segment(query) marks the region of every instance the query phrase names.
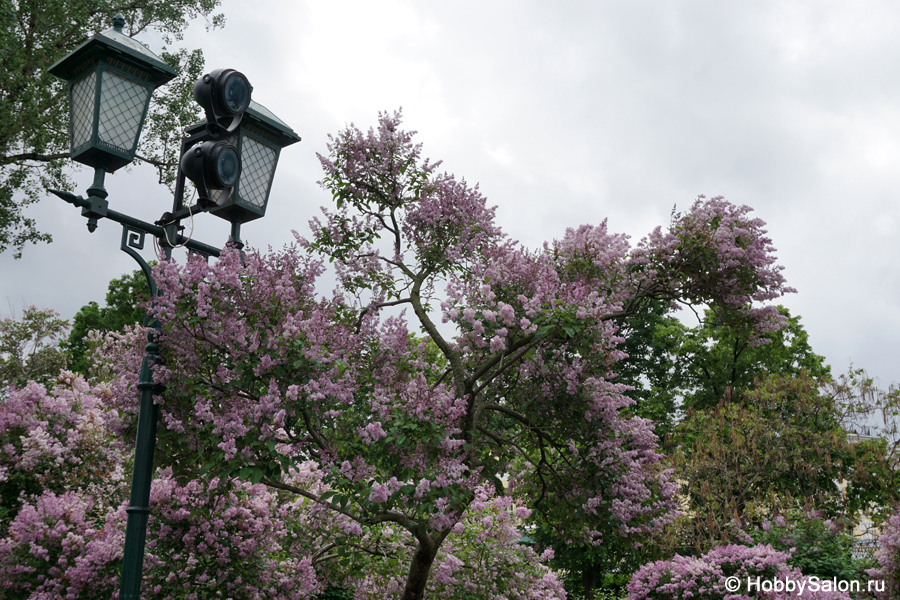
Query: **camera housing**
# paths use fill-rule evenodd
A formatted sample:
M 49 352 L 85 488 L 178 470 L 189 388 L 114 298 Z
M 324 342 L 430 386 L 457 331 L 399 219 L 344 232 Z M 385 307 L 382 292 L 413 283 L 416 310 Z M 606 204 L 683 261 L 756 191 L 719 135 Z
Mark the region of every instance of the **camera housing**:
M 206 141 L 194 146 L 184 153 L 180 161 L 180 168 L 184 175 L 194 183 L 197 189 L 200 204 L 207 207 L 213 206 L 217 203 L 211 200 L 209 190 L 227 190 L 233 188 L 238 182 L 242 167 L 240 154 L 235 146 L 223 141 Z M 228 194 L 224 194 L 220 201 L 226 201 Z
M 252 92 L 252 87 L 246 77 L 241 73 L 233 69 L 217 69 L 202 77 L 194 84 L 193 93 L 196 102 L 205 110 L 208 132 L 214 137 L 233 132 L 239 124 L 245 111 L 249 108 Z

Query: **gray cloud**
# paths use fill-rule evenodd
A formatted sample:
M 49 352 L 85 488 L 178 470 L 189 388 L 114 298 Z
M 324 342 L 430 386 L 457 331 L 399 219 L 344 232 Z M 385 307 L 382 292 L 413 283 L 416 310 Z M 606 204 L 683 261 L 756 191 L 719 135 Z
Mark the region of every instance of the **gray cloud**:
M 378 111 L 403 107 L 407 126 L 418 131 L 427 156 L 445 159 L 444 167 L 480 186 L 497 209 L 499 222 L 514 237 L 532 247 L 562 234 L 566 227 L 609 218 L 611 228 L 639 238 L 657 224 L 664 224 L 674 203 L 686 209 L 697 194 L 722 195 L 737 203 L 750 204 L 766 222 L 789 280 L 800 292 L 784 300 L 793 312 L 802 316 L 814 346 L 840 372 L 852 361 L 887 383 L 900 380 L 895 358 L 900 350 L 896 235 L 900 221 L 900 122 L 898 81 L 900 6 L 890 2 L 713 1 L 649 2 L 448 2 L 402 0 L 313 2 L 223 0 L 227 28 L 208 33 L 198 25 L 185 37 L 185 45 L 204 48 L 210 67 L 229 66 L 244 71 L 254 84 L 256 98 L 292 125 L 304 140 L 283 152 L 267 219 L 247 225 L 244 238 L 256 247 L 290 242 L 290 229 L 306 230 L 306 223 L 329 198 L 314 185 L 320 174 L 315 152 L 325 152 L 326 136 L 351 121 L 364 128 L 374 123 Z M 58 240 L 51 247 L 29 249 L 21 262 L 0 255 L 0 297 L 18 309 L 23 303 L 55 307 L 68 317 L 90 299 L 102 300 L 108 280 L 134 267 L 118 250 L 118 229 L 109 222 L 89 237 L 76 210 L 51 197 L 33 212 Z M 153 174 L 137 170 L 110 177 L 110 202 L 153 221 L 168 203 L 164 189 L 153 186 Z M 198 223 L 206 242 L 221 242 L 228 233 L 225 223 Z

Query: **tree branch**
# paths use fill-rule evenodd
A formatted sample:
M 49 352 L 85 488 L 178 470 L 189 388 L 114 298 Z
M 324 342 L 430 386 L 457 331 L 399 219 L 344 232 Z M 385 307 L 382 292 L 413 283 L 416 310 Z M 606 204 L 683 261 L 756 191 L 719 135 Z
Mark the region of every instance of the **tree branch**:
M 538 344 L 540 340 L 533 335 L 514 345 L 516 349 L 512 354 L 500 353 L 489 361 L 470 377 L 469 385 L 473 386 L 475 395 L 479 393 L 489 384 L 509 368 L 516 365 L 520 359 Z M 480 378 L 498 363 L 501 363 L 499 369 L 482 382 L 480 386 L 474 388 L 475 382 Z M 503 361 L 504 357 L 508 357 L 509 361 Z
M 324 506 L 329 509 L 346 516 L 356 521 L 362 521 L 359 517 L 346 509 L 323 500 L 318 496 L 296 486 L 273 480 L 268 477 L 264 477 L 261 482 L 270 487 L 293 493 L 304 497 Z
M 395 306 L 406 303 L 411 303 L 411 298 L 405 298 L 394 301 L 378 303 L 373 306 L 366 307 L 361 310 L 356 322 L 355 329 L 358 334 L 364 317 L 368 313 L 370 309 L 378 310 L 385 307 Z
M 0 166 L 17 163 L 23 161 L 49 162 L 69 158 L 70 154 L 67 152 L 51 154 L 43 154 L 32 152 L 18 154 L 0 157 Z

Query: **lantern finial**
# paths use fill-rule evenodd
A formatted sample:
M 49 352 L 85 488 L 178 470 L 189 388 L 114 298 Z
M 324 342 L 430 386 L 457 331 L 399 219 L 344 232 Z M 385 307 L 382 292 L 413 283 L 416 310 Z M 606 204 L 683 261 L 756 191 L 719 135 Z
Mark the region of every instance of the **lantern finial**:
M 117 13 L 113 19 L 113 28 L 118 32 L 122 34 L 125 23 L 124 17 L 121 13 Z

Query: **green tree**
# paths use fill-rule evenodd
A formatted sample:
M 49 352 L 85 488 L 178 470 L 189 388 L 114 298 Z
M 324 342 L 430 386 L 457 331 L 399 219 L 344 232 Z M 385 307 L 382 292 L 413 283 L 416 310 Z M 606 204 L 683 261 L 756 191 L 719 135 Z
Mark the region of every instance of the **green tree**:
M 616 364 L 617 381 L 634 387 L 628 394 L 635 402 L 634 413 L 654 421 L 656 434 L 662 437 L 669 433 L 673 423 L 677 418 L 684 379 L 686 357 L 680 352 L 687 329 L 681 322 L 669 315 L 671 309 L 666 302 L 654 302 L 647 305 L 647 310 L 623 320 L 619 333 L 623 339 L 620 348 L 629 356 Z
M 96 33 L 108 27 L 113 16 L 122 12 L 130 26 L 129 36 L 155 29 L 167 45 L 179 40 L 191 20 L 200 17 L 206 19 L 209 27 L 220 27 L 225 21 L 221 14 L 212 15 L 221 0 L 148 0 L 138 3 L 113 0 L 0 0 L 0 120 L 0 252 L 11 250 L 18 259 L 25 244 L 51 241 L 49 234 L 40 231 L 34 220 L 26 215 L 25 208 L 38 201 L 46 188 L 71 190 L 73 186 L 65 170 L 68 156 L 68 110 L 65 83 L 47 72 L 50 66 Z M 161 57 L 181 75 L 155 95 L 139 152 L 140 159 L 159 167 L 161 183 L 170 183 L 182 128 L 197 119 L 197 111 L 190 100 L 191 86 L 204 69 L 202 52 L 182 50 L 164 51 Z
M 146 314 L 146 303 L 149 299 L 149 291 L 142 271 L 138 270 L 113 280 L 109 282 L 105 307 L 101 307 L 94 300 L 82 307 L 74 317 L 71 331 L 64 345 L 70 356 L 70 366 L 73 371 L 87 376 L 90 368 L 86 354 L 90 347 L 88 336 L 89 331 L 97 331 L 101 333 L 120 332 L 127 326 L 142 322 Z
M 759 336 L 747 327 L 729 320 L 713 310 L 706 310 L 704 321 L 692 329 L 672 316 L 667 316 L 670 307 L 660 301 L 646 311 L 624 320 L 619 335 L 625 339 L 621 347 L 629 356 L 617 364 L 618 381 L 636 388 L 629 393 L 636 402 L 633 412 L 656 422 L 656 433 L 662 437 L 671 432 L 673 425 L 684 415 L 681 411 L 689 408 L 702 409 L 715 407 L 726 394 L 735 402 L 747 391 L 753 388 L 754 379 L 767 373 L 794 376 L 804 372 L 816 379 L 827 379 L 830 375 L 830 368 L 823 357 L 813 352 L 799 316 L 794 316 L 783 306 L 776 307 L 784 322 L 784 327 Z
M 623 339 L 619 348 L 629 356 L 616 364 L 617 380 L 634 388 L 627 394 L 636 402 L 630 409 L 634 414 L 654 421 L 656 434 L 664 439 L 670 438 L 679 422 L 684 422 L 684 408 L 694 415 L 693 406 L 715 407 L 724 396 L 735 401 L 753 389 L 754 378 L 769 373 L 793 376 L 805 371 L 818 378 L 828 376 L 829 370 L 822 357 L 812 351 L 799 317 L 792 316 L 786 308 L 779 306 L 778 312 L 784 320 L 783 328 L 760 335 L 725 312 L 707 310 L 701 323 L 692 329 L 673 316 L 671 302 L 663 299 L 645 303 L 644 309 L 622 320 L 618 335 Z M 548 525 L 537 530 L 535 536 L 541 543 L 552 545 L 556 553 L 554 566 L 570 574 L 565 588 L 593 599 L 601 587 L 618 586 L 620 577 L 648 561 L 667 557 L 659 544 L 649 544 L 639 549 L 621 544 L 613 537 L 597 548 L 574 547 L 559 539 Z M 679 447 L 669 439 L 668 449 Z
M 850 526 L 873 505 L 891 506 L 900 498 L 884 468 L 885 441 L 876 438 L 854 442 L 845 431 L 846 410 L 837 397 L 824 390 L 820 382 L 804 372 L 797 376 L 770 374 L 744 395 L 746 402 L 733 402 L 726 396 L 716 407 L 697 410 L 689 409 L 687 417 L 677 427 L 670 456 L 687 508 L 682 534 L 676 544 L 693 546 L 701 552 L 731 537 L 741 527 L 755 525 L 772 515 L 784 514 L 801 509 L 821 511 L 823 516 Z
M 752 388 L 754 379 L 767 373 L 798 377 L 802 371 L 815 379 L 828 378 L 831 369 L 824 363 L 824 357 L 814 353 L 809 343 L 808 335 L 800 323 L 800 317 L 791 315 L 786 307 L 778 306 L 779 312 L 787 324 L 776 331 L 765 334 L 761 343 L 755 343 L 751 331 L 741 327 L 734 327 L 722 322 L 712 311 L 707 311 L 705 321 L 696 329 L 685 329 L 677 352 L 684 365 L 682 386 L 685 408 L 704 409 L 714 407 L 730 389 L 733 400 L 738 400 L 745 390 Z
M 10 318 L 0 320 L 0 394 L 4 394 L 11 384 L 21 388 L 30 380 L 46 383 L 56 378 L 60 370 L 66 366 L 66 354 L 58 343 L 68 328 L 68 322 L 59 318 L 59 314 L 51 309 L 40 309 L 32 306 L 24 309 L 21 321 Z

